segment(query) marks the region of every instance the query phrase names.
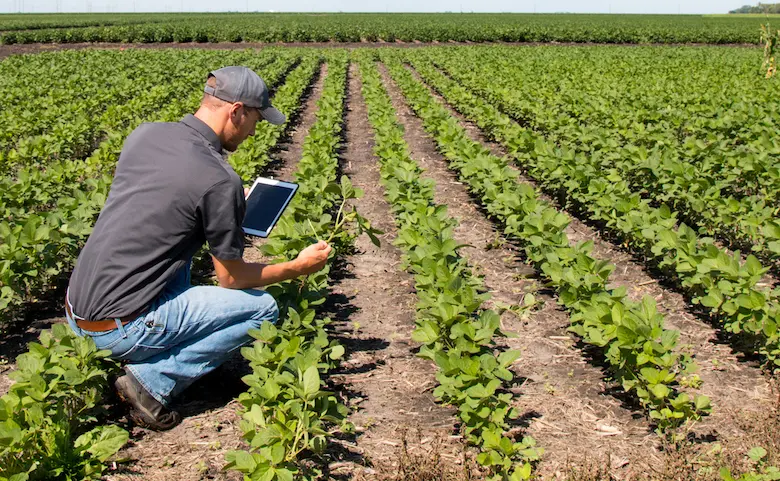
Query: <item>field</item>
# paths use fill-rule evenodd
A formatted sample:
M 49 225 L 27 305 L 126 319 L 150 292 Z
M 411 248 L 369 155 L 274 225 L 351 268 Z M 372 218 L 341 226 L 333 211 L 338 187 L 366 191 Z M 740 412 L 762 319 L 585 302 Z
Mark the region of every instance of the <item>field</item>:
M 372 14 L 274 13 L 142 14 L 123 13 L 119 14 L 28 14 L 0 15 L 0 44 L 32 43 L 127 42 L 151 43 L 156 42 L 260 42 L 264 43 L 289 42 L 493 42 L 659 43 L 757 44 L 759 40 L 758 25 L 765 20 L 764 16 L 641 15 L 506 14 L 441 13 L 437 14 Z
M 756 481 L 780 479 L 780 415 L 775 375 L 780 365 L 780 139 L 780 83 L 762 75 L 760 49 L 739 47 L 498 45 L 340 48 L 184 48 L 93 48 L 8 56 L 0 62 L 0 237 L 0 357 L 0 480 L 49 479 L 243 479 L 394 479 L 727 480 Z M 285 126 L 258 125 L 257 133 L 226 159 L 247 184 L 260 174 L 300 182 L 300 194 L 268 240 L 248 239 L 247 261 L 289 260 L 315 238 L 330 238 L 337 254 L 322 273 L 270 287 L 282 310 L 281 321 L 254 334 L 258 341 L 184 394 L 180 408 L 187 418 L 171 432 L 157 433 L 132 426 L 114 400 L 102 398 L 115 366 L 61 326 L 64 285 L 110 189 L 113 169 L 125 137 L 143 121 L 177 121 L 198 107 L 205 72 L 233 63 L 252 67 L 269 83 L 275 105 L 289 117 Z M 93 15 L 69 26 L 56 16 L 18 17 L 12 22 L 0 18 L 0 30 L 26 32 L 92 29 Z M 212 267 L 202 258 L 195 264 L 199 283 L 212 283 Z M 136 15 L 118 17 L 116 28 L 135 28 Z

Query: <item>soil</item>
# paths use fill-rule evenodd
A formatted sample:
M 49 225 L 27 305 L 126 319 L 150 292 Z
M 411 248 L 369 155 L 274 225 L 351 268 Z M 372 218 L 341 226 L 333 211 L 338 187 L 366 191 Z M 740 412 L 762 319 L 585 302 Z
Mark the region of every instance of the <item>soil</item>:
M 659 310 L 666 318 L 665 327 L 680 330 L 680 349 L 695 355 L 695 360 L 701 369 L 699 373 L 703 383 L 700 393 L 710 397 L 715 408 L 712 414 L 703 420 L 695 430 L 713 437 L 745 435 L 733 422 L 736 414 L 747 414 L 746 411 L 765 412 L 774 401 L 767 378 L 761 374 L 756 363 L 737 352 L 729 345 L 722 332 L 712 326 L 696 306 L 690 304 L 679 291 L 668 286 L 668 281 L 654 271 L 648 270 L 643 264 L 624 248 L 601 236 L 600 232 L 577 213 L 566 212 L 571 220 L 566 232 L 572 244 L 591 240 L 594 244 L 592 255 L 596 258 L 610 260 L 616 267 L 610 278 L 610 287 L 625 287 L 631 300 L 640 301 L 645 295 L 655 299 Z M 488 140 L 480 128 L 453 109 L 448 107 L 475 140 L 482 143 L 500 158 L 508 155 L 498 143 Z M 562 207 L 555 199 L 543 194 L 542 198 L 564 211 Z M 538 186 L 516 169 L 520 174 L 521 181 L 530 184 L 539 192 Z M 432 90 L 432 94 L 447 106 L 443 98 Z M 423 80 L 414 72 L 417 80 Z
M 287 139 L 280 144 L 279 152 L 268 170 L 272 177 L 288 181 L 294 181 L 294 173 L 302 156 L 304 141 L 311 127 L 316 122 L 317 103 L 321 97 L 324 84 L 324 80 L 327 75 L 328 69 L 327 63 L 323 62 L 317 75 L 314 85 L 306 99 L 305 107 L 300 113 L 300 120 L 290 133 Z
M 384 234 L 379 237 L 381 246 L 375 246 L 366 235 L 357 239 L 355 253 L 345 259 L 344 275 L 334 283 L 331 299 L 339 303 L 340 309 L 334 316 L 336 330 L 335 335 L 348 350 L 341 370 L 331 373 L 331 379 L 340 389 L 350 391 L 350 401 L 356 408 L 349 418 L 359 430 L 355 447 L 362 456 L 362 464 L 374 466 L 374 471 L 391 472 L 397 467 L 397 452 L 405 432 L 419 432 L 424 440 L 440 437 L 450 440 L 442 449 L 443 456 L 452 460 L 461 449 L 458 436 L 453 436 L 454 412 L 436 404 L 431 392 L 435 384 L 435 365 L 415 356 L 416 343 L 410 340 L 415 323 L 414 279 L 401 268 L 401 253 L 393 244 L 397 231 L 380 182 L 378 159 L 373 154 L 373 133 L 369 125 L 366 108 L 360 90 L 361 86 L 354 64 L 349 71 L 348 100 L 346 118 L 346 145 L 342 158 L 342 169 L 355 186 L 364 190 L 365 195 L 353 203 L 359 212 Z M 338 472 L 355 474 L 356 466 L 344 462 Z M 409 449 L 415 452 L 421 446 L 411 445 Z
M 601 453 L 609 452 L 623 466 L 633 466 L 654 457 L 653 436 L 640 413 L 622 405 L 621 401 L 606 394 L 607 385 L 600 369 L 589 364 L 586 358 L 574 345 L 574 338 L 566 332 L 569 322 L 567 314 L 559 309 L 549 293 L 539 290 L 539 283 L 534 269 L 521 261 L 517 252 L 475 205 L 466 188 L 447 167 L 446 161 L 436 150 L 435 142 L 425 133 L 422 123 L 406 105 L 400 92 L 382 67 L 382 74 L 400 121 L 403 125 L 412 156 L 426 171 L 425 175 L 436 181 L 435 197 L 437 203 L 447 205 L 450 214 L 461 222 L 455 232 L 457 243 L 470 245 L 460 251 L 479 275 L 483 275 L 485 284 L 492 297 L 486 306 L 521 305 L 525 291 L 541 296 L 541 304 L 533 314 L 520 318 L 508 311 L 502 315 L 502 322 L 506 330 L 518 336 L 504 340 L 508 347 L 521 350 L 522 356 L 512 368 L 520 380 L 515 388 L 517 405 L 522 417 L 524 432 L 534 437 L 547 452 L 539 468 L 542 474 L 552 474 L 562 469 L 572 458 L 592 456 L 594 449 Z
M 701 392 L 711 398 L 715 407 L 714 412 L 692 429 L 698 436 L 705 437 L 711 441 L 725 437 L 746 436 L 745 424 L 737 421 L 740 416 L 750 416 L 769 410 L 773 402 L 769 384 L 753 363 L 743 361 L 726 345 L 720 340 L 718 331 L 702 319 L 694 307 L 688 304 L 680 293 L 666 287 L 623 249 L 600 237 L 598 231 L 572 215 L 567 233 L 572 242 L 594 241 L 594 257 L 608 259 L 617 266 L 611 278 L 611 286 L 627 286 L 631 298 L 637 300 L 646 295 L 653 297 L 666 318 L 666 327 L 681 330 L 681 349 L 695 354 L 703 384 Z M 493 264 L 492 268 L 484 269 L 486 285 L 490 286 L 501 285 L 506 293 L 510 276 L 500 274 L 502 265 L 506 268 L 506 261 L 499 263 L 500 259 L 512 259 L 517 253 L 500 251 L 507 247 L 496 231 L 479 237 L 477 227 L 464 229 L 461 221 L 462 238 L 458 241 L 476 246 L 496 244 L 496 238 L 500 247 L 498 254 L 487 255 L 474 248 L 465 249 L 466 256 L 472 260 L 476 259 L 480 266 Z M 450 211 L 457 218 L 474 218 L 476 200 L 470 198 L 451 172 L 445 170 L 443 159 L 429 151 L 434 148 L 432 143 L 424 154 L 439 161 L 423 163 L 437 183 L 443 199 L 450 199 Z M 565 446 L 554 448 L 542 433 L 534 435 L 551 451 L 581 446 L 583 460 L 593 455 L 592 443 L 573 442 L 571 429 L 565 429 L 560 421 L 548 423 L 565 435 Z M 475 141 L 481 142 L 499 157 L 507 156 L 505 150 L 499 145 L 488 140 L 478 127 L 450 108 L 453 113 Z M 392 84 L 391 91 L 408 132 L 423 132 L 421 123 L 401 102 L 400 95 Z M 616 462 L 621 465 L 638 455 L 640 469 L 647 460 L 640 449 L 632 448 L 630 457 L 622 457 L 620 451 L 610 447 L 605 453 L 609 453 L 614 467 Z M 523 337 L 528 332 L 530 339 L 519 343 L 526 346 L 545 337 L 529 332 L 529 326 L 524 326 Z M 527 323 L 534 324 L 535 320 L 547 310 L 554 300 L 546 298 L 545 307 Z M 566 337 L 565 329 L 567 321 L 564 314 L 557 337 Z M 550 406 L 544 399 L 536 399 L 529 406 Z M 644 438 L 645 445 L 658 444 L 656 439 Z M 583 401 L 583 392 L 573 398 L 575 404 Z M 563 422 L 571 418 L 571 413 L 563 411 Z M 520 373 L 530 377 L 525 370 L 533 367 L 524 365 Z M 521 180 L 535 186 L 529 179 L 521 176 Z M 577 457 L 576 449 L 567 453 Z M 431 91 L 434 96 L 443 101 L 439 95 Z M 548 472 L 542 464 L 541 473 Z M 499 298 L 494 289 L 490 293 Z M 578 378 L 583 375 L 578 372 L 574 375 Z M 629 462 L 624 469 L 636 463 Z M 549 203 L 553 200 L 543 195 Z M 577 360 L 582 362 L 580 354 Z

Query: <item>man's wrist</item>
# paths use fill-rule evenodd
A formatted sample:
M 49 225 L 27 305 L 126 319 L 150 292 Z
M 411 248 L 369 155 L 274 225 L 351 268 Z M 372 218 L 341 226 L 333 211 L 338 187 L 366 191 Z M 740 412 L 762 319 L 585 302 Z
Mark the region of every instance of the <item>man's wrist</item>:
M 298 277 L 304 274 L 305 270 L 305 266 L 300 258 L 296 258 L 288 262 L 290 263 L 290 269 L 294 272 L 294 277 Z

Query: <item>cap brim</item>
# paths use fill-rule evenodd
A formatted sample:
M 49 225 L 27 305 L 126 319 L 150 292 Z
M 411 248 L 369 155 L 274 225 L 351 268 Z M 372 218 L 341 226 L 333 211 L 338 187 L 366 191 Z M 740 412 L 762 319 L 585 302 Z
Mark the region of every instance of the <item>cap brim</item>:
M 273 124 L 278 125 L 284 124 L 286 120 L 285 115 L 275 108 L 271 106 L 265 109 L 260 110 L 262 117 L 267 121 Z

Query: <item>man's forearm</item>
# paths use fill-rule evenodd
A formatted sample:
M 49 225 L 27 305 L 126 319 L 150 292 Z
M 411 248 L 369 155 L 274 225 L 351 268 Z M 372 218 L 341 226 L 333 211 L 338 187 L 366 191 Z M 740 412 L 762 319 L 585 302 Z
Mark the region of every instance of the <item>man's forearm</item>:
M 298 261 L 296 260 L 289 261 L 276 264 L 266 264 L 245 262 L 237 269 L 231 269 L 226 282 L 219 281 L 225 287 L 236 289 L 242 289 L 257 288 L 298 277 L 303 274 Z
M 294 260 L 275 264 L 248 263 L 241 259 L 221 260 L 212 255 L 217 278 L 221 287 L 236 289 L 244 289 L 260 287 L 305 275 L 317 272 L 325 266 L 332 249 L 325 241 L 319 241 L 302 250 Z

